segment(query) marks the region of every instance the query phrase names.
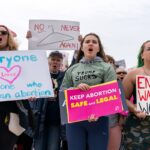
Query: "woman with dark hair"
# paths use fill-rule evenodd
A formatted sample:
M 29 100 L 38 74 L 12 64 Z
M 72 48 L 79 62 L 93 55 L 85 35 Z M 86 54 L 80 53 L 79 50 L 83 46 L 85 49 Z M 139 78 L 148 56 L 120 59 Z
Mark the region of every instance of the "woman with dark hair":
M 76 64 L 72 66 L 67 70 L 62 84 L 61 89 L 75 88 L 79 88 L 81 90 L 85 91 L 89 90 L 91 86 L 107 82 L 116 79 L 116 75 L 114 69 L 110 64 L 106 63 L 106 57 L 99 36 L 93 33 L 88 33 L 83 39 L 81 43 L 81 46 L 78 53 L 77 60 L 77 64 Z M 83 121 L 75 123 L 67 124 L 66 129 L 67 138 L 68 144 L 68 149 L 71 150 L 86 150 L 86 144 L 88 145 L 88 149 L 91 150 L 107 150 L 108 140 L 108 117 L 102 117 L 98 118 L 95 114 L 91 114 L 89 117 L 88 121 Z
M 107 59 L 102 45 L 100 39 L 98 35 L 94 33 L 90 33 L 88 34 L 82 39 L 81 44 L 77 58 L 77 62 L 78 62 L 83 58 L 84 54 L 83 49 L 82 51 L 82 46 L 86 37 L 91 36 L 95 36 L 93 37 L 97 38 L 97 43 L 98 41 L 97 45 L 98 43 L 99 51 L 97 52 L 97 56 L 101 57 L 104 61 L 105 62 L 107 62 Z
M 145 42 L 144 42 L 141 47 L 140 51 L 138 55 L 138 68 L 135 69 L 129 72 L 125 77 L 123 81 L 123 85 L 126 99 L 127 99 L 127 104 L 130 112 L 125 124 L 124 129 L 125 134 L 123 144 L 126 150 L 149 150 L 150 148 L 150 117 L 146 115 L 146 113 L 142 111 L 137 111 L 137 105 L 136 107 L 137 102 L 136 95 L 136 76 L 139 75 L 146 76 L 150 76 L 150 40 Z M 134 98 L 133 103 L 130 100 L 132 94 Z

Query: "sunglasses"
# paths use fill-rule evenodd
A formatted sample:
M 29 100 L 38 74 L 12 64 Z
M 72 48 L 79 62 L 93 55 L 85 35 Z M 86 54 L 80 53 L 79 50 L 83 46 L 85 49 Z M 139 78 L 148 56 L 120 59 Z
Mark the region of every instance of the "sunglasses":
M 118 72 L 115 74 L 127 74 L 127 72 Z
M 6 31 L 0 31 L 0 35 L 8 35 L 8 32 Z

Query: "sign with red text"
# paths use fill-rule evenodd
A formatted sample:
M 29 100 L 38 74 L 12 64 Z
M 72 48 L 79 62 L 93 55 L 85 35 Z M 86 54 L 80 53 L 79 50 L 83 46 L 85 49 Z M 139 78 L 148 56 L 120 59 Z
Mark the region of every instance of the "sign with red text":
M 79 45 L 78 38 L 80 33 L 80 29 L 79 22 L 70 21 L 54 20 L 30 20 L 29 23 L 29 30 L 30 30 L 32 34 L 32 38 L 29 38 L 29 49 L 36 49 L 43 50 L 41 49 L 50 50 L 74 50 L 79 49 Z
M 121 99 L 121 95 L 117 81 L 116 80 L 111 82 L 110 82 L 94 86 L 89 90 L 87 91 L 82 91 L 79 89 L 71 89 L 65 90 L 65 95 L 67 111 L 68 123 L 76 122 L 84 120 L 88 120 L 88 118 L 91 114 L 95 114 L 96 117 L 105 116 L 112 114 L 118 113 L 123 111 L 123 107 Z
M 148 115 L 150 115 L 150 76 L 147 76 L 140 75 L 136 76 L 136 87 L 137 103 L 137 110 L 143 111 Z
M 54 97 L 54 95 L 52 83 L 49 71 L 47 56 L 45 51 L 40 51 L 34 50 L 36 51 L 1 51 L 0 60 L 0 102 L 3 101 L 20 100 L 27 99 L 31 97 L 41 98 L 44 97 Z

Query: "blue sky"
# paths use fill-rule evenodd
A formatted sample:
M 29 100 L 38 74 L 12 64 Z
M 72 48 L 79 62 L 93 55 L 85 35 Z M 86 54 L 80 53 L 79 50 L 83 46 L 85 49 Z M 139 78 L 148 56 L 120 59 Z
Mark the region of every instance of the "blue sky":
M 94 32 L 98 34 L 101 39 L 106 52 L 106 53 L 111 55 L 117 60 L 122 59 L 126 60 L 127 67 L 131 67 L 136 65 L 137 59 L 137 55 L 140 47 L 142 43 L 150 38 L 150 1 L 148 0 L 97 0 L 93 1 L 89 0 L 41 0 L 12 0 L 14 1 L 6 0 L 2 0 L 1 5 L 0 13 L 1 13 L 0 23 L 5 25 L 9 27 L 13 30 L 18 34 L 17 38 L 20 45 L 19 49 L 27 49 L 28 45 L 27 40 L 25 36 L 28 29 L 29 19 L 37 19 L 60 20 L 65 20 L 80 21 L 80 31 L 82 35 L 84 35 L 90 32 Z

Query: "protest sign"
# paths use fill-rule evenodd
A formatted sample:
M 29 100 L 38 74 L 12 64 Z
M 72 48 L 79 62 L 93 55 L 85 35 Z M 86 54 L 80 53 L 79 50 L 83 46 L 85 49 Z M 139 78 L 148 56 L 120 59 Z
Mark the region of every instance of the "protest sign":
M 87 91 L 82 91 L 78 89 L 71 89 L 65 90 L 65 98 L 62 91 L 61 93 L 60 91 L 60 102 L 61 120 L 62 124 L 76 122 L 84 120 L 87 120 L 88 118 L 91 114 L 95 114 L 98 117 L 102 116 L 106 116 L 110 114 L 113 114 L 121 112 L 124 110 L 125 101 L 124 95 L 120 89 L 117 81 L 114 81 L 94 86 L 89 90 Z M 66 109 L 65 107 L 65 101 L 66 103 Z M 124 99 L 122 103 L 122 98 Z M 126 110 L 127 108 L 127 107 L 125 108 Z
M 29 23 L 29 30 L 30 30 L 32 34 L 32 38 L 29 39 L 29 49 L 33 49 L 31 50 L 37 49 L 42 50 L 40 49 L 51 50 L 74 50 L 79 49 L 79 44 L 78 39 L 80 32 L 79 22 L 72 21 L 54 20 L 30 20 Z
M 34 50 L 36 51 L 1 51 L 0 60 L 0 102 L 3 101 L 17 100 L 26 99 L 32 97 L 38 97 L 36 98 L 45 97 L 53 97 L 54 95 L 53 90 L 52 83 L 49 71 L 48 62 L 45 51 L 38 51 Z
M 150 115 L 150 76 L 147 76 L 140 75 L 136 76 L 136 88 L 137 104 L 137 110 L 145 112 L 148 115 Z
M 63 125 L 67 123 L 68 123 L 67 114 L 66 103 L 65 98 L 64 91 L 60 90 L 59 93 L 59 105 L 60 109 L 61 121 L 62 126 Z

